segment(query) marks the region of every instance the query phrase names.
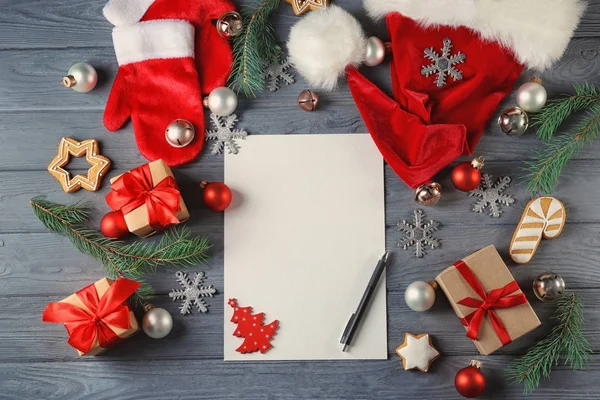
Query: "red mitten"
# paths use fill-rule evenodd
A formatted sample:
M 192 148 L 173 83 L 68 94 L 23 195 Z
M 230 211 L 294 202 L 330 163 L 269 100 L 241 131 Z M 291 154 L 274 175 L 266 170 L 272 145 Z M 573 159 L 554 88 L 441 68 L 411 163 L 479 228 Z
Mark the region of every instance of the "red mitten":
M 170 166 L 180 165 L 191 161 L 199 154 L 204 142 L 204 124 L 203 107 L 194 58 L 193 40 L 194 36 L 194 27 L 185 21 L 173 20 L 158 20 L 138 23 L 134 25 L 113 28 L 113 41 L 119 69 L 108 100 L 104 116 L 104 124 L 108 130 L 114 131 L 122 127 L 126 120 L 131 117 L 138 147 L 143 156 L 152 161 L 162 159 Z M 178 118 L 189 120 L 195 126 L 195 138 L 187 147 L 175 148 L 166 141 L 165 131 L 169 123 Z
M 186 20 L 195 27 L 195 52 L 197 69 L 200 81 L 201 93 L 207 94 L 217 87 L 225 85 L 231 70 L 233 59 L 230 43 L 219 35 L 215 24 L 216 20 L 226 12 L 235 10 L 234 5 L 228 0 L 110 0 L 102 10 L 106 18 L 116 26 L 130 25 L 139 21 L 170 19 Z

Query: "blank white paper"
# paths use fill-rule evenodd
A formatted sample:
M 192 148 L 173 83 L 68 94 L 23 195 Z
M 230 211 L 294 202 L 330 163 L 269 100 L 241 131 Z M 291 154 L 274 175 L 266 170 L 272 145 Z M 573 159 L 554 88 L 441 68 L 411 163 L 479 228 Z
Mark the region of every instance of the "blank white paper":
M 348 351 L 343 354 L 340 339 L 347 322 L 357 306 L 378 260 L 385 252 L 385 225 L 383 159 L 369 135 L 365 134 L 335 135 L 251 135 L 241 143 L 239 154 L 225 154 L 225 182 L 233 191 L 233 203 L 225 212 L 224 253 L 224 360 L 313 360 L 336 359 L 387 359 L 387 343 L 385 273 L 380 281 L 367 314 Z M 252 306 L 254 313 L 265 312 L 265 325 L 275 319 L 279 320 L 279 327 L 271 342 L 274 347 L 265 353 L 241 354 L 235 351 L 244 339 L 232 336 L 236 325 L 230 321 L 234 310 L 227 304 L 228 298 L 236 298 L 240 306 Z

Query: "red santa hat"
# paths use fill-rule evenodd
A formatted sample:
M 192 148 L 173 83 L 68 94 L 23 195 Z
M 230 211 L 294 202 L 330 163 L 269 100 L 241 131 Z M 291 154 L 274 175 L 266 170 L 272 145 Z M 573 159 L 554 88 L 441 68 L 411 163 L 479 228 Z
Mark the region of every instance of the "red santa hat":
M 367 52 L 372 49 L 359 24 L 349 13 L 334 5 L 306 16 L 291 29 L 288 45 L 291 61 L 311 85 L 328 90 L 335 88 L 339 77 L 345 73 L 353 96 L 373 140 L 390 166 L 409 187 L 416 188 L 425 183 L 459 156 L 471 154 L 499 104 L 511 91 L 524 66 L 538 70 L 546 69 L 562 56 L 585 7 L 580 0 L 365 0 L 365 6 L 370 16 L 377 18 L 385 17 L 388 26 L 392 59 L 391 69 L 394 98 L 388 96 L 358 72 L 357 67 L 364 62 Z

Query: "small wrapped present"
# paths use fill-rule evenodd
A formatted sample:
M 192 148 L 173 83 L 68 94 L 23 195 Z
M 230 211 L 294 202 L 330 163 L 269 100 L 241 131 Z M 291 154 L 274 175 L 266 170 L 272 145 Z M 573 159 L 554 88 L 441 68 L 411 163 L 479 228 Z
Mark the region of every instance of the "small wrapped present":
M 455 263 L 436 277 L 437 282 L 448 298 L 453 308 L 467 331 L 467 336 L 472 340 L 481 354 L 488 355 L 512 341 L 529 332 L 540 325 L 540 321 L 500 256 L 494 246 L 490 245 L 470 255 Z
M 44 322 L 64 323 L 69 335 L 68 343 L 77 349 L 80 356 L 87 355 L 96 355 L 120 342 L 140 330 L 134 314 L 126 302 L 129 297 L 139 288 L 140 283 L 120 277 L 115 281 L 107 278 L 103 278 L 60 301 L 51 303 L 45 309 L 42 318 Z
M 158 160 L 143 165 L 121 175 L 111 179 L 111 192 L 106 195 L 106 202 L 113 211 L 121 210 L 129 231 L 137 236 L 144 237 L 163 230 L 168 227 L 184 221 L 189 218 L 189 212 L 181 196 L 178 186 L 168 165 L 162 160 Z

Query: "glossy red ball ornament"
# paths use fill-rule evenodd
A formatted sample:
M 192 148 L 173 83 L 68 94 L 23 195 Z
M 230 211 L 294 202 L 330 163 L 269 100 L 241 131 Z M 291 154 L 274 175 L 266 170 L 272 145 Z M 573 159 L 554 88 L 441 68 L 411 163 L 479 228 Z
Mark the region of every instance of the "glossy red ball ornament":
M 105 215 L 102 219 L 100 223 L 100 229 L 103 235 L 106 237 L 114 239 L 122 239 L 128 236 L 129 232 L 122 211 L 111 211 Z
M 467 192 L 476 189 L 479 185 L 481 181 L 481 176 L 480 169 L 484 166 L 483 157 L 479 157 L 469 162 L 462 162 L 458 164 L 453 168 L 451 178 L 453 185 L 459 190 Z
M 210 209 L 217 212 L 224 211 L 230 204 L 232 200 L 232 192 L 228 186 L 221 182 L 212 182 L 202 181 L 200 186 L 203 190 L 203 200 L 206 206 Z
M 473 360 L 470 365 L 458 371 L 455 377 L 455 386 L 459 394 L 467 398 L 474 398 L 479 396 L 485 391 L 486 385 L 485 377 L 481 371 L 481 362 Z

